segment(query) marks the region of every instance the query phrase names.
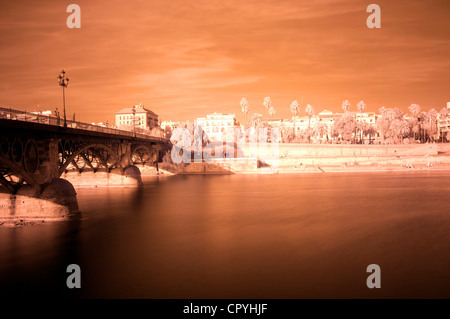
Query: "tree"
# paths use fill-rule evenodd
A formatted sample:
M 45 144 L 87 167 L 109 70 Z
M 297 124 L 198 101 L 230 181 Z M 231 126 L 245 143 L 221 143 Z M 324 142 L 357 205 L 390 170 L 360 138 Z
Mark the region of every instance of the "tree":
M 325 122 L 319 121 L 314 125 L 313 132 L 320 140 L 325 134 L 328 142 L 328 127 Z
M 265 97 L 263 103 L 263 105 L 268 111 L 272 105 L 271 98 L 269 97 Z
M 362 113 L 365 109 L 366 108 L 366 104 L 361 100 L 359 103 L 358 101 L 357 108 L 361 115 Z M 360 132 L 361 132 L 360 136 L 361 142 L 362 144 L 362 140 L 363 128 L 361 128 Z M 355 137 L 356 139 L 356 136 Z
M 285 127 L 287 126 L 283 123 L 282 122 L 280 127 L 281 129 L 281 133 L 282 141 L 283 143 L 290 142 L 291 142 L 293 138 L 293 134 L 292 129 L 291 127 Z
M 441 124 L 441 126 L 445 125 L 445 127 L 448 127 L 447 119 L 448 117 L 448 112 L 449 114 L 448 108 L 444 107 L 444 109 L 443 107 L 439 113 L 439 117 Z M 446 132 L 442 132 L 442 144 L 444 141 L 444 133 Z
M 419 133 L 420 129 L 418 119 L 414 117 L 412 117 L 411 119 L 410 117 L 409 123 L 410 127 L 410 131 L 413 135 L 413 139 L 415 140 L 416 138 L 416 134 Z
M 356 125 L 354 118 L 350 112 L 346 111 L 338 120 L 334 122 L 333 128 L 333 132 L 334 136 L 339 136 L 344 140 L 348 141 L 352 140 L 352 135 L 353 135 L 355 131 Z
M 366 121 L 364 121 L 360 120 L 356 122 L 357 133 L 358 131 L 359 133 L 359 137 L 361 145 L 363 142 L 364 131 L 366 130 L 369 125 Z
M 173 145 L 174 150 L 187 161 L 192 159 L 193 154 L 195 158 L 194 152 L 195 153 L 201 152 L 204 147 L 209 143 L 208 137 L 200 125 L 197 124 L 190 121 L 185 122 L 180 124 L 173 132 L 170 138 L 170 140 Z M 190 149 L 190 154 L 184 152 Z
M 299 112 L 299 105 L 296 99 L 291 103 L 290 108 L 293 115 L 294 131 L 294 138 L 296 137 L 295 120 L 295 118 Z
M 421 110 L 421 109 L 420 105 L 416 104 L 411 104 L 408 108 L 412 115 L 416 117 L 418 116 Z
M 249 111 L 249 104 L 246 98 L 242 98 L 240 102 L 241 109 L 244 114 L 244 123 L 246 123 L 246 118 Z
M 342 102 L 342 108 L 344 111 L 345 112 L 349 111 L 349 109 L 351 105 L 349 101 L 347 100 L 346 100 Z
M 385 142 L 387 137 L 391 139 L 398 136 L 396 128 L 394 124 L 396 120 L 403 120 L 403 111 L 398 108 L 387 108 L 383 107 L 379 109 L 381 114 L 377 121 L 377 126 L 379 130 L 383 137 L 383 139 Z
M 437 122 L 438 112 L 433 108 L 432 107 L 425 115 L 425 119 L 424 117 L 425 123 L 425 127 L 428 132 L 428 140 L 431 140 L 431 135 L 435 134 L 435 133 L 437 129 L 436 122 Z
M 406 136 L 409 135 L 411 128 L 409 122 L 405 119 L 401 118 L 397 118 L 393 120 L 392 125 L 392 129 L 395 135 L 401 140 Z
M 372 124 L 367 124 L 369 125 L 365 126 L 363 133 L 364 135 L 369 136 L 369 143 L 373 143 L 371 141 L 371 139 L 373 135 L 377 134 L 377 130 L 376 129 Z
M 256 128 L 260 126 L 261 124 L 261 115 L 257 113 L 255 113 L 250 117 L 249 122 L 250 127 L 254 127 Z
M 410 124 L 411 127 L 414 134 L 414 141 L 416 137 L 415 135 L 418 130 L 419 130 L 418 119 L 419 114 L 421 110 L 421 109 L 420 105 L 416 104 L 411 104 L 408 108 L 411 113 L 413 117 L 413 119 Z
M 273 116 L 276 112 L 274 107 L 272 106 L 271 105 L 268 111 L 272 118 L 273 120 Z
M 315 111 L 313 107 L 312 106 L 308 104 L 305 109 L 306 114 L 307 114 L 309 119 L 308 128 L 308 136 L 309 144 L 311 141 L 311 129 L 310 124 L 311 118 L 315 113 Z
M 360 113 L 361 113 L 365 110 L 366 106 L 367 105 L 363 102 L 365 101 L 360 101 L 359 103 L 358 101 L 357 108 Z

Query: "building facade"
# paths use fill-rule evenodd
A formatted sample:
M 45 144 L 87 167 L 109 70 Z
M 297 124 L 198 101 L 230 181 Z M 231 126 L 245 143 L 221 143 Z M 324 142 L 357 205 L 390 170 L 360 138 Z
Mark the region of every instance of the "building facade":
M 203 131 L 207 134 L 209 141 L 221 141 L 226 140 L 227 133 L 229 133 L 233 130 L 240 129 L 239 123 L 238 123 L 234 114 L 212 113 L 214 114 L 209 114 L 204 118 L 197 118 L 196 124 L 202 127 Z
M 124 108 L 119 111 L 115 113 L 115 117 L 116 127 L 120 129 L 132 130 L 134 125 L 137 128 L 145 130 L 150 130 L 158 126 L 158 115 L 152 111 L 148 109 L 144 108 L 142 104 L 127 108 Z

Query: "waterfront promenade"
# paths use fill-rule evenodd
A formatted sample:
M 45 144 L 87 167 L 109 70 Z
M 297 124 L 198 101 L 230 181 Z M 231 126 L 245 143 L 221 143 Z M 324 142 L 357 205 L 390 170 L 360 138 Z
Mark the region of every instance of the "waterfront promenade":
M 171 174 L 269 174 L 277 173 L 290 174 L 336 172 L 395 171 L 404 171 L 450 169 L 450 144 L 440 144 L 436 143 L 428 144 L 399 145 L 329 145 L 300 144 L 280 143 L 277 150 L 277 156 L 272 155 L 270 148 L 252 155 L 246 148 L 244 158 L 216 159 L 209 162 L 175 165 L 161 164 L 162 172 L 167 171 Z

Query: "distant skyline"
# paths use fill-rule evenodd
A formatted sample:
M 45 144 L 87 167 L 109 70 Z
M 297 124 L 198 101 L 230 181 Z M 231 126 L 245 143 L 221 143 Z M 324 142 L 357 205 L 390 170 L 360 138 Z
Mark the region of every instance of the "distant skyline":
M 85 122 L 114 121 L 114 113 L 123 108 L 141 103 L 159 115 L 161 120 L 189 121 L 213 112 L 235 113 L 241 122 L 243 118 L 239 102 L 245 96 L 250 104 L 250 113 L 268 114 L 262 103 L 265 96 L 270 96 L 278 117 L 291 117 L 289 105 L 295 99 L 300 103 L 300 116 L 304 115 L 305 104 L 311 104 L 317 112 L 327 109 L 334 112 L 341 112 L 341 101 L 348 99 L 354 112 L 359 100 L 364 100 L 368 111 L 378 112 L 379 107 L 398 107 L 407 113 L 409 104 L 417 103 L 427 110 L 433 107 L 439 111 L 449 102 L 450 38 L 450 2 L 446 0 L 415 1 L 313 0 L 186 1 L 136 0 L 126 2 L 117 0 L 98 2 L 83 0 L 72 2 L 46 0 L 37 1 L 0 2 L 0 106 L 13 107 L 29 111 L 62 108 L 62 93 L 57 81 L 58 73 L 64 68 L 70 80 L 66 97 L 68 119 L 75 111 L 77 119 Z M 71 2 L 81 6 L 81 29 L 68 29 L 66 8 Z M 368 29 L 366 8 L 371 2 L 381 6 L 381 29 Z

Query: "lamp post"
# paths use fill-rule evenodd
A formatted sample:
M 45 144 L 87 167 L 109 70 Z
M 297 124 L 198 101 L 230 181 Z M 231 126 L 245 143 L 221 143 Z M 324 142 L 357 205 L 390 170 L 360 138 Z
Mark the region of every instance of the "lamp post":
M 63 69 L 58 77 L 58 82 L 61 87 L 62 85 L 63 91 L 63 102 L 64 120 L 64 127 L 67 127 L 66 117 L 65 102 L 65 88 L 67 87 L 69 80 L 70 79 L 65 76 L 65 72 Z

